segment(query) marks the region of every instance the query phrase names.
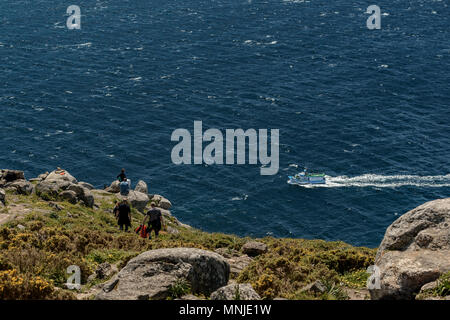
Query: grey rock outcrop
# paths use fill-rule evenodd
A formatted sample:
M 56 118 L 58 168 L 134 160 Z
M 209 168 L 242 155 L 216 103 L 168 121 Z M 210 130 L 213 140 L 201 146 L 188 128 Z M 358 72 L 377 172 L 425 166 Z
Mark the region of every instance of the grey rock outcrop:
M 261 298 L 256 292 L 250 284 L 230 284 L 221 288 L 220 288 L 211 294 L 210 299 L 213 300 L 261 300 Z
M 59 193 L 59 197 L 63 200 L 67 201 L 70 203 L 74 204 L 78 201 L 77 196 L 76 192 L 75 192 L 71 190 L 66 190 Z
M 143 212 L 145 209 L 149 201 L 149 199 L 148 195 L 143 193 L 132 190 L 131 190 L 125 198 L 129 201 L 131 205 L 139 211 Z
M 58 168 L 58 169 L 53 171 L 48 174 L 44 181 L 65 181 L 69 182 L 73 184 L 77 184 L 77 181 L 69 172 Z
M 76 203 L 76 201 L 81 201 L 87 206 L 93 208 L 95 205 L 95 200 L 93 195 L 90 190 L 94 189 L 93 186 L 85 182 L 78 183 L 76 179 L 68 172 L 59 168 L 49 173 L 41 174 L 38 178 L 32 179 L 37 182 L 36 186 L 32 183 L 24 179 L 24 175 L 23 171 L 4 169 L 0 170 L 0 178 L 1 186 L 5 186 L 7 189 L 19 194 L 30 195 L 35 190 L 38 196 L 47 201 L 56 201 L 61 199 L 66 200 L 72 203 Z
M 167 199 L 160 195 L 153 195 L 151 199 L 151 201 L 156 203 L 158 207 L 163 208 L 161 209 L 169 210 L 172 206 L 171 202 Z
M 146 183 L 142 180 L 139 180 L 135 188 L 135 191 L 140 192 L 146 194 L 148 194 L 148 187 Z
M 257 256 L 263 254 L 267 252 L 267 245 L 263 243 L 255 241 L 251 241 L 246 243 L 245 243 L 242 248 L 242 252 L 252 257 Z
M 450 271 L 450 198 L 428 202 L 408 212 L 392 223 L 388 228 L 376 255 L 375 264 L 380 274 L 379 289 L 375 288 L 370 290 L 371 299 L 413 299 L 424 284 L 434 281 L 443 273 Z
M 87 207 L 93 208 L 94 206 L 94 197 L 92 193 L 88 189 L 84 188 L 84 192 L 81 198 L 81 199 Z
M 111 193 L 119 193 L 120 191 L 120 182 L 117 180 L 116 180 L 111 183 L 111 184 L 107 189 L 106 187 L 106 191 L 110 192 Z
M 24 173 L 25 172 L 17 170 L 1 169 L 0 172 L 0 186 L 2 186 L 9 182 L 12 182 L 18 180 L 25 180 Z
M 85 205 L 91 208 L 94 206 L 94 197 L 90 190 L 86 188 L 79 184 L 71 184 L 67 189 L 75 192 L 78 199 L 82 201 Z
M 167 199 L 166 198 L 162 198 L 159 203 L 159 207 L 163 208 L 164 209 L 168 210 L 172 207 L 172 203 Z
M 30 195 L 33 191 L 34 187 L 32 183 L 31 183 L 26 180 L 21 180 L 16 180 L 5 185 L 6 188 L 14 190 L 17 194 L 28 195 Z
M 69 181 L 63 180 L 44 180 L 40 182 L 35 186 L 36 194 L 37 195 L 43 199 L 48 201 L 51 200 L 55 200 L 58 198 L 58 194 L 62 191 L 66 190 L 71 184 Z
M 84 194 L 85 188 L 78 184 L 70 184 L 67 189 L 75 192 L 77 197 L 81 199 L 82 195 Z
M 47 201 L 54 201 L 60 199 L 65 200 L 71 203 L 75 203 L 79 200 L 89 207 L 93 209 L 95 200 L 93 195 L 90 190 L 91 185 L 84 182 L 80 183 L 68 172 L 58 168 L 57 170 L 53 171 L 47 175 L 44 174 L 45 178 L 37 183 L 35 187 L 36 195 Z
M 228 282 L 229 274 L 229 266 L 222 256 L 212 252 L 193 248 L 172 248 L 170 249 L 160 249 L 148 251 L 143 253 L 129 261 L 127 265 L 104 286 L 102 291 L 96 297 L 96 299 L 105 300 L 113 300 L 118 299 L 122 300 L 161 299 L 165 299 L 169 294 L 171 287 L 181 281 L 189 282 L 192 293 L 196 293 L 208 295 L 224 285 Z

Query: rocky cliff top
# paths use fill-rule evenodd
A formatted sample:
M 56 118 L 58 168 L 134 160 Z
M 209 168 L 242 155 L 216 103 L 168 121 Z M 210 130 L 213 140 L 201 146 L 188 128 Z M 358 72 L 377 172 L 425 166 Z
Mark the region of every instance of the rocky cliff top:
M 150 201 L 155 202 L 162 212 L 165 223 L 159 239 L 143 239 L 133 232 L 120 232 L 112 212 L 115 203 L 124 197 L 119 194 L 118 182 L 114 181 L 104 190 L 95 189 L 91 184 L 79 181 L 68 172 L 59 168 L 26 181 L 23 171 L 0 169 L 0 299 L 237 299 L 368 299 L 366 284 L 369 275 L 365 269 L 376 263 L 379 289 L 371 289 L 370 294 L 373 299 L 413 299 L 418 293 L 421 298 L 445 298 L 449 260 L 449 199 L 437 200 L 423 205 L 403 215 L 389 227 L 375 257 L 376 250 L 352 246 L 342 242 L 329 242 L 318 240 L 262 238 L 252 239 L 217 233 L 206 233 L 182 223 L 170 213 L 172 202 L 160 195 L 153 195 L 144 181 L 140 181 L 127 197 L 132 206 L 132 230 L 139 226 Z M 77 265 L 81 272 L 81 285 L 78 291 L 67 289 L 67 267 Z

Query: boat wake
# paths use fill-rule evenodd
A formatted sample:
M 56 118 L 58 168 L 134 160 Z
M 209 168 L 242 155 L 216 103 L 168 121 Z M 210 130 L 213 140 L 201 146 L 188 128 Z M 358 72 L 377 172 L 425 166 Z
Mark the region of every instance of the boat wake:
M 342 187 L 364 187 L 387 188 L 392 188 L 405 186 L 428 187 L 450 187 L 450 174 L 445 175 L 433 176 L 403 175 L 387 175 L 366 174 L 354 177 L 342 176 L 338 176 L 334 177 L 330 176 L 326 176 L 326 184 L 316 185 L 300 185 L 301 187 L 310 188 L 316 188 L 323 187 L 327 188 Z

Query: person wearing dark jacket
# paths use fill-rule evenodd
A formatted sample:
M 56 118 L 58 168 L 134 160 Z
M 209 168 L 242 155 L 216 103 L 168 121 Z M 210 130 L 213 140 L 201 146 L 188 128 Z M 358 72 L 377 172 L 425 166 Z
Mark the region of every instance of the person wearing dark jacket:
M 113 213 L 116 218 L 118 218 L 119 210 L 119 205 L 122 203 L 119 201 L 117 201 L 113 210 Z
M 123 230 L 125 225 L 125 231 L 127 232 L 129 227 L 131 227 L 131 210 L 127 200 L 123 200 L 118 207 L 117 211 L 118 213 L 118 220 L 119 230 Z
M 121 172 L 117 177 L 117 178 L 119 181 L 120 182 L 124 181 L 126 178 L 125 169 L 122 169 Z
M 151 239 L 151 233 L 153 229 L 155 233 L 155 238 L 158 237 L 159 233 L 162 228 L 163 220 L 162 215 L 160 210 L 155 207 L 155 203 L 151 202 L 151 208 L 146 214 L 142 223 L 142 225 L 145 225 L 145 223 L 148 217 L 149 222 L 148 223 L 148 229 L 149 239 Z

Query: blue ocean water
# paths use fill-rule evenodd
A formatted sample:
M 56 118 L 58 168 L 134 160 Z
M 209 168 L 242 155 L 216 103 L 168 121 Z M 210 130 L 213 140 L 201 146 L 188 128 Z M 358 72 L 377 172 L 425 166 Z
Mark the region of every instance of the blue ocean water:
M 28 179 L 58 166 L 66 169 L 79 179 L 101 186 L 109 184 L 124 166 L 133 182 L 143 178 L 149 185 L 150 192 L 163 194 L 174 203 L 173 213 L 184 222 L 205 230 L 256 236 L 298 237 L 345 241 L 355 245 L 378 246 L 387 226 L 401 214 L 426 201 L 450 196 L 450 125 L 450 8 L 446 0 L 384 1 L 369 3 L 365 1 L 211 0 L 75 0 L 69 3 L 46 0 L 18 0 L 0 2 L 0 138 L 1 144 L 0 167 L 24 170 Z M 260 176 L 259 166 L 248 165 L 220 166 L 192 165 L 176 166 L 171 161 L 171 132 L 177 128 L 193 129 L 193 120 L 202 120 L 204 128 L 280 128 L 280 171 L 275 176 Z M 303 166 L 327 173 L 330 182 L 326 187 L 306 188 L 286 184 L 287 175 L 298 172 Z M 380 5 L 382 14 L 382 30 L 367 30 L 365 10 L 369 4 Z M 68 30 L 66 9 L 69 4 L 79 5 L 82 13 L 81 30 Z

